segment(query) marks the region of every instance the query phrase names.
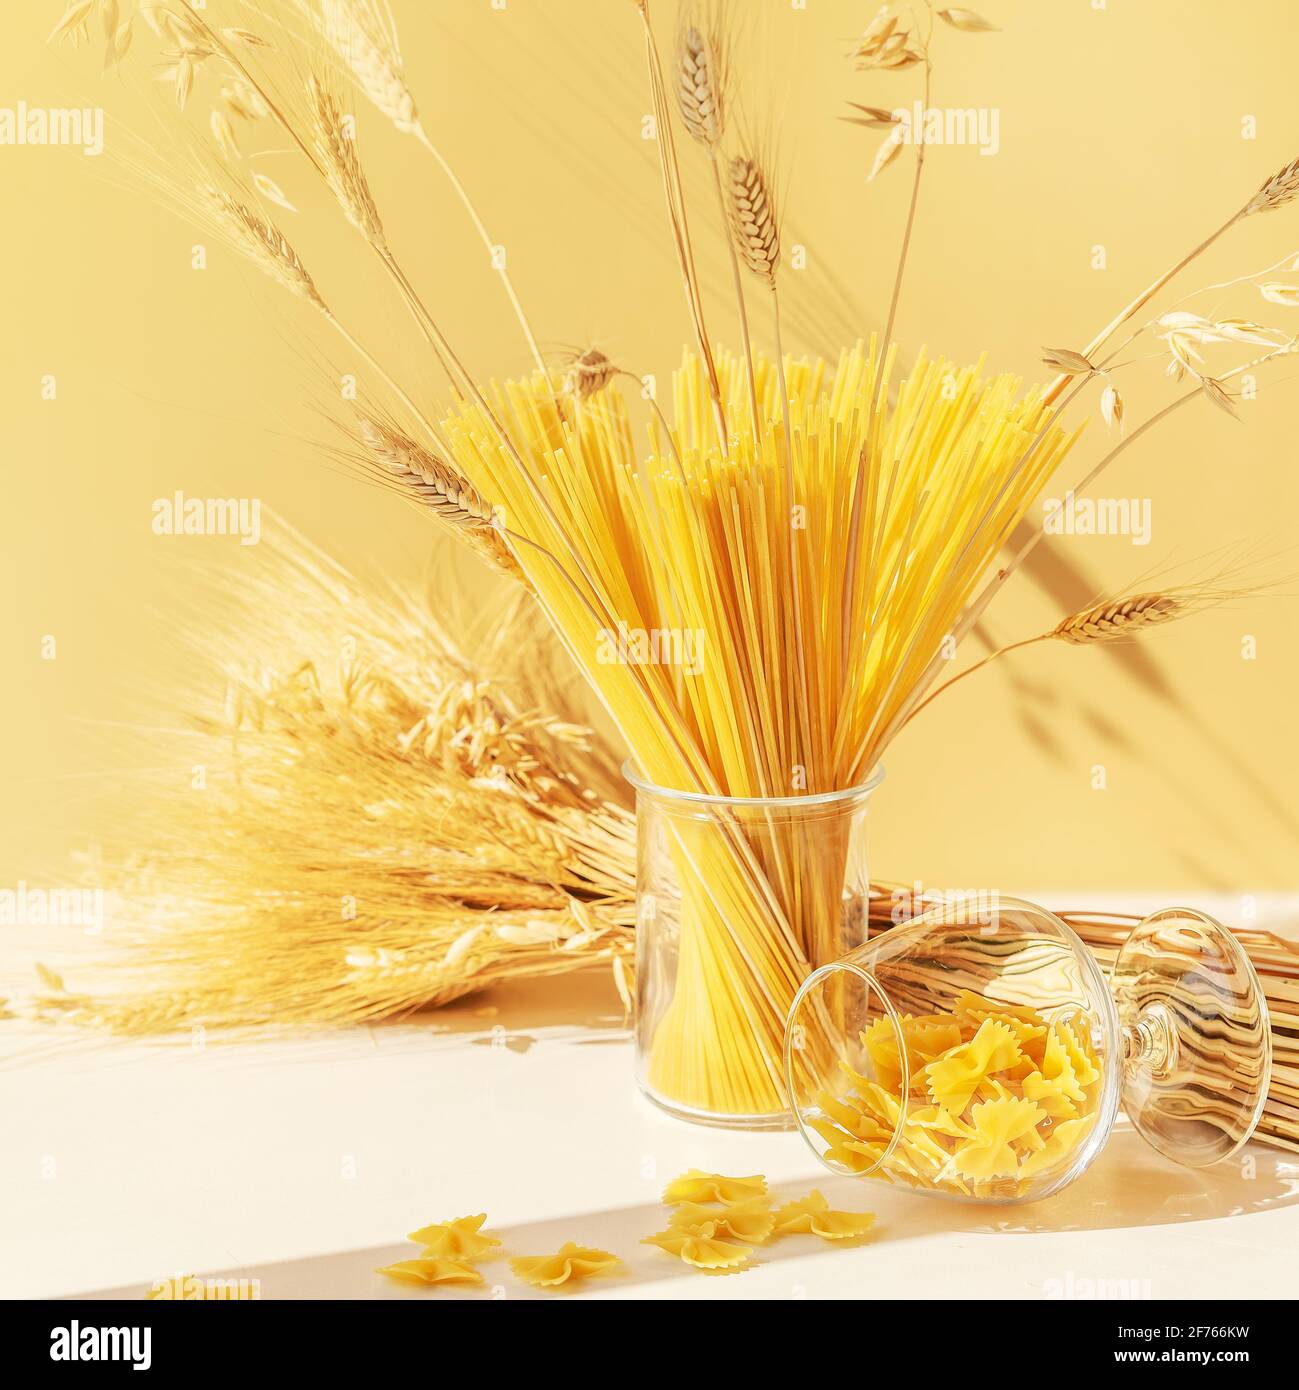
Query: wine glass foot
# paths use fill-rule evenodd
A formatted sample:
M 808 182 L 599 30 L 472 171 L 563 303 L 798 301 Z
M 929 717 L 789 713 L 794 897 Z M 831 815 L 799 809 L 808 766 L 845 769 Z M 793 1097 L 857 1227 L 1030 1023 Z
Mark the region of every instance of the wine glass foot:
M 1250 959 L 1235 936 L 1212 918 L 1193 909 L 1170 908 L 1147 917 L 1130 933 L 1113 966 L 1111 982 L 1124 1043 L 1122 1103 L 1132 1125 L 1158 1152 L 1183 1165 L 1200 1168 L 1231 1156 L 1248 1140 L 1262 1114 L 1271 1072 L 1271 1037 L 1266 997 Z

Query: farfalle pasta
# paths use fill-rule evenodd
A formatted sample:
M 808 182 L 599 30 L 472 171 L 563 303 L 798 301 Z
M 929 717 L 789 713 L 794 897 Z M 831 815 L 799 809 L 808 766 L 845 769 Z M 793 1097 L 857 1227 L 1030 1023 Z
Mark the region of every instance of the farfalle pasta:
M 547 1288 L 573 1284 L 590 1277 L 612 1271 L 622 1266 L 623 1262 L 620 1257 L 599 1249 L 580 1246 L 573 1242 L 566 1242 L 555 1254 L 547 1256 L 524 1256 L 510 1259 L 509 1264 L 512 1271 L 520 1280 L 533 1286 Z
M 481 1228 L 487 1219 L 484 1213 L 425 1226 L 409 1234 L 407 1239 L 423 1247 L 422 1255 L 428 1257 L 440 1257 L 459 1262 L 474 1261 L 492 1257 L 501 1248 L 500 1240 L 481 1233 Z
M 708 1274 L 736 1273 L 747 1267 L 755 1248 L 786 1235 L 811 1234 L 827 1241 L 840 1241 L 866 1234 L 874 1224 L 874 1214 L 831 1210 L 825 1197 L 818 1190 L 773 1210 L 765 1176 L 735 1178 L 693 1170 L 669 1183 L 664 1193 L 665 1205 L 677 1205 L 666 1230 L 644 1238 L 642 1243 L 653 1245 Z M 846 1123 L 858 1116 L 848 1105 L 839 1112 Z M 882 1091 L 879 1102 L 884 1105 L 888 1097 Z M 858 1078 L 865 1087 L 873 1084 Z
M 716 1202 L 731 1205 L 751 1200 L 756 1197 L 765 1198 L 767 1191 L 767 1179 L 761 1175 L 734 1177 L 692 1169 L 667 1184 L 662 1196 L 665 1206 L 689 1202 L 701 1203 Z
M 890 1018 L 879 1018 L 861 1033 L 861 1071 L 841 1059 L 836 1087 L 816 1094 L 816 1112 L 805 1121 L 825 1142 L 825 1158 L 847 1171 L 965 1196 L 1008 1198 L 1018 1195 L 1032 1178 L 1064 1162 L 1092 1129 L 1099 1107 L 1102 1071 L 1091 1041 L 1091 1020 L 1081 1009 L 1046 1017 L 1027 1005 L 1002 1003 L 964 990 L 948 1013 L 898 1017 L 898 1031 Z M 900 1031 L 905 1049 L 905 1071 L 896 1033 Z M 804 1222 L 803 1214 L 790 1212 L 788 1219 Z M 781 1230 L 782 1212 L 776 1212 L 776 1232 Z
M 470 1265 L 438 1257 L 418 1257 L 401 1261 L 379 1268 L 377 1272 L 399 1282 L 421 1285 L 452 1284 L 477 1285 L 485 1282 L 482 1274 Z

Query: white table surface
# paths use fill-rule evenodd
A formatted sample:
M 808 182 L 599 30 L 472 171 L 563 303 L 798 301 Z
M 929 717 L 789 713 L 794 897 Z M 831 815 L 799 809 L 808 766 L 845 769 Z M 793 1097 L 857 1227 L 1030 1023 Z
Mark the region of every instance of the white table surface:
M 1299 1156 L 1255 1144 L 1229 1163 L 1199 1172 L 1172 1166 L 1121 1124 L 1090 1171 L 1071 1188 L 1042 1204 L 995 1208 L 951 1203 L 826 1174 L 795 1134 L 743 1134 L 686 1125 L 659 1113 L 633 1090 L 631 1049 L 615 994 L 604 974 L 513 986 L 407 1022 L 303 1038 L 189 1048 L 173 1044 L 50 1045 L 49 1032 L 7 1023 L 0 1035 L 0 1297 L 45 1297 L 108 1291 L 134 1299 L 155 1281 L 184 1273 L 257 1279 L 261 1298 L 516 1298 L 1085 1297 L 1098 1291 L 1155 1298 L 1279 1298 L 1299 1295 Z M 787 1238 L 757 1252 L 751 1269 L 711 1278 L 638 1241 L 667 1224 L 658 1196 L 667 1180 L 690 1167 L 736 1174 L 765 1173 L 780 1193 L 794 1197 L 818 1186 L 836 1206 L 877 1212 L 877 1234 L 853 1248 L 836 1248 L 810 1236 Z M 503 1261 L 483 1265 L 487 1288 L 408 1290 L 374 1274 L 376 1266 L 417 1253 L 403 1234 L 424 1223 L 482 1211 L 510 1254 L 551 1253 L 568 1239 L 609 1249 L 627 1261 L 627 1269 L 562 1295 L 538 1294 L 515 1281 Z

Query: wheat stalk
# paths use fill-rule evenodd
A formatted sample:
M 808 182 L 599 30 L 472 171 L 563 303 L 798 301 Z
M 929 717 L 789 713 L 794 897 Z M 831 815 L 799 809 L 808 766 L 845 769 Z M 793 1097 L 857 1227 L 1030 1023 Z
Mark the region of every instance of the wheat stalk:
M 366 415 L 358 420 L 359 436 L 370 454 L 405 493 L 441 521 L 458 531 L 479 556 L 499 571 L 526 584 L 525 575 L 503 539 L 494 514 L 477 489 L 454 468 L 403 433 Z
M 724 14 L 697 1 L 680 8 L 676 56 L 676 89 L 678 113 L 689 135 L 706 153 L 723 226 L 728 222 L 728 211 L 720 153 L 729 102 L 727 90 L 730 76 L 729 35 Z M 747 371 L 750 413 L 755 437 L 761 432 L 761 416 L 758 405 L 752 342 L 738 255 L 729 235 L 726 240 Z
M 386 242 L 382 222 L 361 163 L 355 140 L 345 135 L 342 110 L 335 96 L 314 73 L 308 81 L 315 128 L 316 146 L 328 184 L 352 225 L 374 244 L 386 250 Z
M 1254 590 L 1247 587 L 1229 587 L 1217 581 L 1208 581 L 1201 585 L 1161 592 L 1144 592 L 1117 599 L 1101 601 L 1067 616 L 1049 631 L 1001 646 L 939 686 L 907 713 L 902 723 L 908 723 L 936 698 L 969 676 L 1009 653 L 1043 642 L 1057 640 L 1076 646 L 1086 646 L 1139 638 L 1151 629 Z
M 245 203 L 214 187 L 207 186 L 200 189 L 200 195 L 207 209 L 214 217 L 216 224 L 249 259 L 283 287 L 328 314 L 329 310 L 306 267 L 288 239 L 277 227 L 254 211 Z
M 725 51 L 720 40 L 724 31 L 695 22 L 690 10 L 683 6 L 678 33 L 676 55 L 676 88 L 678 111 L 690 137 L 706 147 L 715 149 L 721 142 L 725 128 L 726 106 L 726 76 Z
M 312 22 L 352 76 L 360 91 L 400 132 L 413 135 L 438 164 L 463 207 L 486 250 L 520 326 L 538 370 L 545 372 L 545 366 L 533 329 L 499 253 L 498 243 L 491 236 L 470 194 L 439 147 L 433 142 L 419 116 L 415 99 L 406 80 L 396 28 L 385 0 L 294 0 L 298 8 Z
M 1137 637 L 1150 628 L 1183 616 L 1189 611 L 1187 603 L 1176 595 L 1164 593 L 1145 593 L 1114 601 L 1100 603 L 1064 618 L 1046 637 L 1061 640 L 1074 645 L 1087 645 Z
M 650 17 L 648 0 L 634 0 L 640 16 L 646 44 L 646 56 L 656 128 L 660 167 L 669 222 L 696 340 L 705 367 L 707 386 L 718 434 L 719 447 L 725 454 L 730 446 L 716 362 L 706 323 L 673 133 L 662 67 Z
M 730 218 L 736 248 L 747 269 L 770 289 L 774 290 L 781 251 L 779 225 L 767 180 L 758 161 L 752 157 L 736 156 L 729 162 L 728 179 Z

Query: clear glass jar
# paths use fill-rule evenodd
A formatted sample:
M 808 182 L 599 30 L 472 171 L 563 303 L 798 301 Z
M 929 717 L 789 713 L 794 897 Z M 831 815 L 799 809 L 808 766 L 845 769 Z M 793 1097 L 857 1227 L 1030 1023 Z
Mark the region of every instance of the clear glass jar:
M 867 805 L 884 772 L 846 791 L 772 798 L 739 798 L 679 792 L 650 784 L 629 764 L 623 771 L 637 792 L 637 1077 L 642 1091 L 659 1106 L 683 1119 L 734 1128 L 787 1129 L 795 1124 L 785 1091 L 783 1052 L 786 1016 L 808 973 L 866 941 L 870 885 L 866 852 Z
M 882 929 L 866 943 L 807 977 L 790 1010 L 785 1047 L 786 1081 L 803 1136 L 827 1168 L 950 1197 L 996 1202 L 1037 1200 L 1057 1191 L 1082 1173 L 1107 1141 L 1121 1100 L 1134 1127 L 1161 1153 L 1188 1166 L 1203 1166 L 1229 1156 L 1248 1140 L 1261 1114 L 1271 1071 L 1270 1026 L 1264 993 L 1244 948 L 1220 923 L 1192 909 L 1167 909 L 1140 922 L 1121 949 L 1109 979 L 1074 931 L 1050 912 L 1029 902 L 995 895 L 955 897 L 904 925 Z

